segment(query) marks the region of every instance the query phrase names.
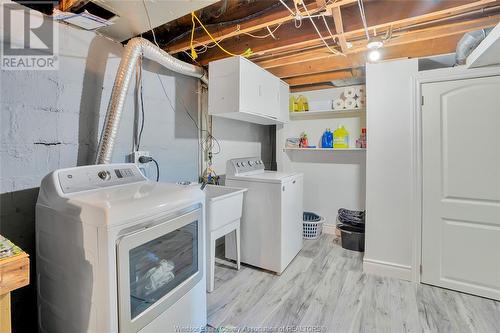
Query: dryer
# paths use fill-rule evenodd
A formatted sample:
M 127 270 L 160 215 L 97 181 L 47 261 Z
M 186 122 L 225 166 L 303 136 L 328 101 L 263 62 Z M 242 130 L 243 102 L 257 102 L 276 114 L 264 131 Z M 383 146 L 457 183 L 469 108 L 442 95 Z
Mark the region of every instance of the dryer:
M 281 274 L 301 249 L 303 244 L 303 173 L 288 173 L 265 170 L 263 161 L 257 157 L 231 159 L 227 162 L 225 186 L 240 187 L 249 189 L 244 199 L 241 223 L 241 262 Z M 228 258 L 235 259 L 233 235 L 228 235 L 226 239 L 225 251 Z
M 203 192 L 197 187 L 152 182 L 146 179 L 134 164 L 109 164 L 78 167 L 54 171 L 43 179 L 36 207 L 36 231 L 39 328 L 41 332 L 146 332 L 173 331 L 184 329 L 204 328 L 206 324 L 206 311 L 204 198 Z

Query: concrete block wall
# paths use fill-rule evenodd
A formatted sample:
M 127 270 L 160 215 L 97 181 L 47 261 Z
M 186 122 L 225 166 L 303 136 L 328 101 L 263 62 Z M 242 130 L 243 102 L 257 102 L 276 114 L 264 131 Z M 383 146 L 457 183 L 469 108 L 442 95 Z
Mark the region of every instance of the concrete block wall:
M 36 332 L 35 237 L 34 233 L 35 205 L 41 180 L 46 174 L 55 169 L 93 163 L 100 133 L 123 46 L 89 32 L 58 24 L 59 32 L 59 71 L 0 71 L 0 126 L 1 130 L 0 159 L 0 233 L 13 241 L 29 253 L 31 257 L 31 285 L 14 292 L 12 296 L 13 328 L 15 332 Z M 198 173 L 198 136 L 196 127 L 188 116 L 187 111 L 197 120 L 198 110 L 197 80 L 176 75 L 154 64 L 145 62 L 143 76 L 145 119 L 142 149 L 150 151 L 159 162 L 161 170 L 160 181 L 196 180 Z M 113 162 L 123 162 L 131 150 L 134 120 L 134 90 L 133 83 L 129 90 L 113 158 Z M 159 78 L 163 81 L 166 94 L 160 84 Z M 150 177 L 155 177 L 152 167 Z

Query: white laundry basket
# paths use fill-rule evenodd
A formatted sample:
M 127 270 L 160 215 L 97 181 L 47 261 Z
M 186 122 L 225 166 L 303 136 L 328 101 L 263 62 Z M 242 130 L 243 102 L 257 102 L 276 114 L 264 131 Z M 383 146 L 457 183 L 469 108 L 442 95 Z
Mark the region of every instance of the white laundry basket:
M 317 239 L 322 233 L 322 227 L 325 219 L 314 213 L 310 212 L 303 212 L 303 239 Z

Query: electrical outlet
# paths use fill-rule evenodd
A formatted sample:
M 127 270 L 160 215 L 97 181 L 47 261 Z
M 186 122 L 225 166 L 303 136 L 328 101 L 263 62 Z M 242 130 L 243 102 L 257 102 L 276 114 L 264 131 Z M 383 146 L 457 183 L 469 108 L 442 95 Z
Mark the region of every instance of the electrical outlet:
M 142 156 L 150 157 L 151 156 L 149 151 L 135 151 L 133 152 L 127 156 L 127 159 L 129 163 L 134 163 L 138 165 L 139 167 L 143 166 L 144 167 L 151 163 L 152 162 L 145 163 L 141 163 L 139 162 L 139 158 Z

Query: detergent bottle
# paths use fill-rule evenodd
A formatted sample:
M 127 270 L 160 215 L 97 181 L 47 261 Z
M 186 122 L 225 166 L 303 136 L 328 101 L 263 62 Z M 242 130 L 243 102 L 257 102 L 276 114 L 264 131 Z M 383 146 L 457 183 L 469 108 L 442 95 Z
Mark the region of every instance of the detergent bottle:
M 321 147 L 324 148 L 333 148 L 333 134 L 329 128 L 327 128 L 323 134 L 322 137 Z
M 333 136 L 333 147 L 336 148 L 349 148 L 349 133 L 343 125 L 339 125 L 337 129 L 334 131 Z

